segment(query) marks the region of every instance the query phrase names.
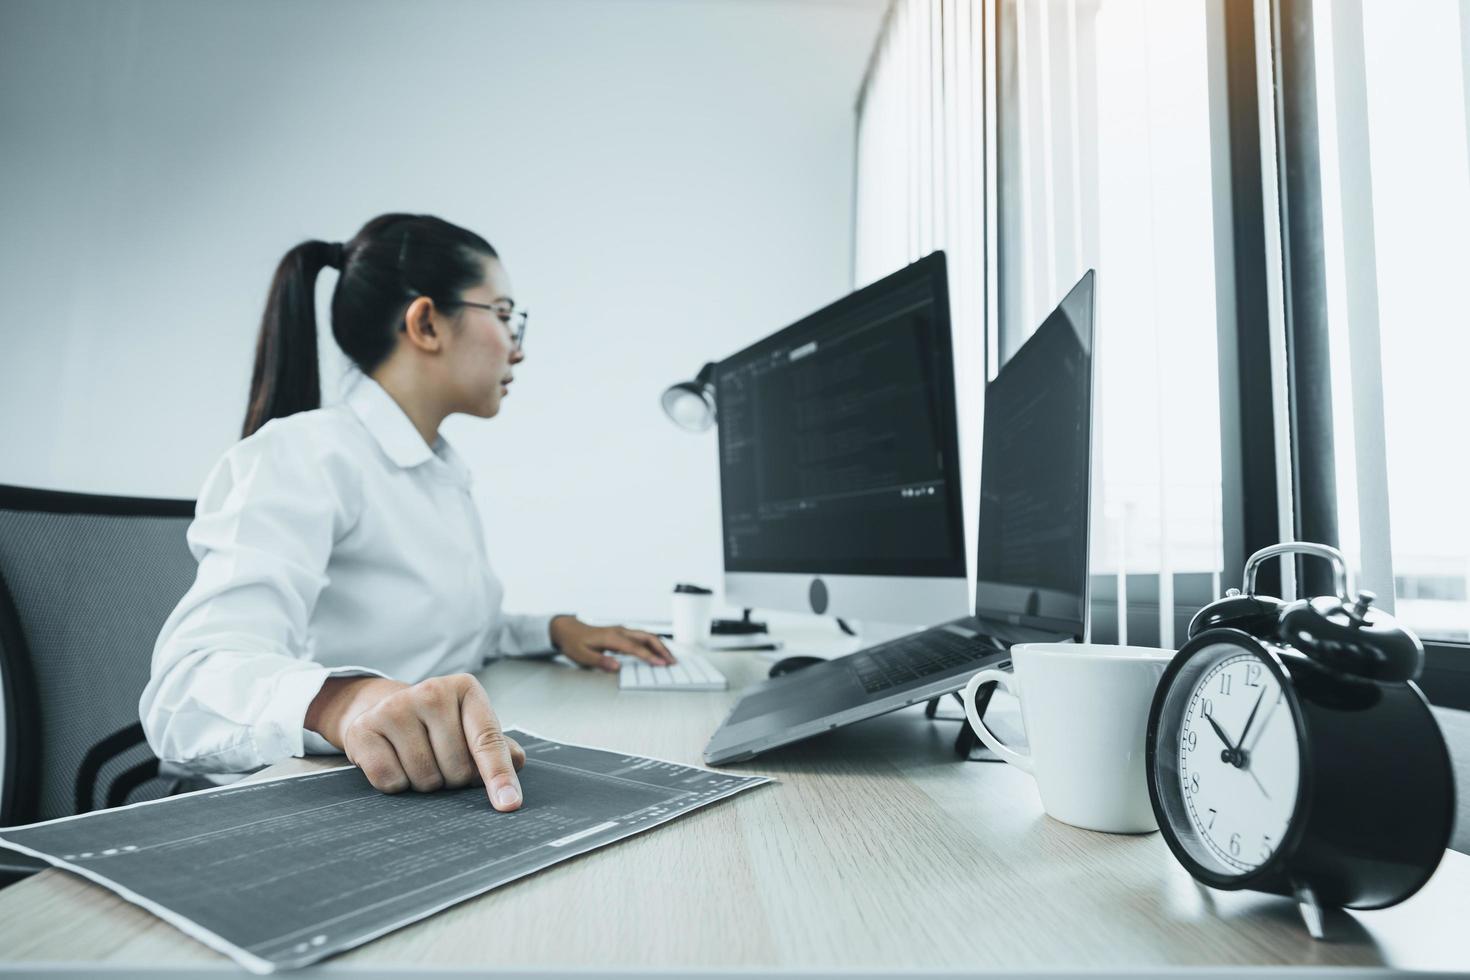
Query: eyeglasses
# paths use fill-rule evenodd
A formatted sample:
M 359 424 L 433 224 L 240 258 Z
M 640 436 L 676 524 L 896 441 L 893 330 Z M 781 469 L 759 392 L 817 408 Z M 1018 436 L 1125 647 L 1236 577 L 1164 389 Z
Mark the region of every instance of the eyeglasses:
M 517 351 L 521 350 L 526 330 L 527 311 L 514 309 L 509 303 L 503 302 L 488 304 L 460 300 L 448 305 L 456 305 L 487 310 L 495 314 L 510 331 L 514 347 Z

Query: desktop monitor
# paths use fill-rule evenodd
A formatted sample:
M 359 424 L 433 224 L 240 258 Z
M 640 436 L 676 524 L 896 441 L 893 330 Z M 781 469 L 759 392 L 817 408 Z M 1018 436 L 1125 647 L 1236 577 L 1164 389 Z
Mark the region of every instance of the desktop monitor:
M 1089 270 L 986 387 L 976 567 L 975 617 L 982 621 L 1084 637 L 1088 616 L 1088 574 L 1093 386 L 1093 332 L 1095 272 Z
M 723 360 L 715 367 L 726 600 L 733 604 L 908 624 L 927 624 L 965 614 L 969 607 L 945 256 L 937 251 L 902 270 L 853 293 Z

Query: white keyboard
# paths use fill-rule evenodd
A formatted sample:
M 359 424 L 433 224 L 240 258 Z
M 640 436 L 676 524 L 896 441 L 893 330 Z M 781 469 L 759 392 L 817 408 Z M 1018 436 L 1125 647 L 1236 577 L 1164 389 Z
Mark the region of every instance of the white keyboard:
M 620 662 L 619 679 L 619 690 L 652 691 L 656 690 L 709 691 L 726 690 L 727 680 L 701 655 L 683 648 L 674 651 L 677 661 L 673 665 L 656 667 L 634 657 L 626 655 L 616 655 Z

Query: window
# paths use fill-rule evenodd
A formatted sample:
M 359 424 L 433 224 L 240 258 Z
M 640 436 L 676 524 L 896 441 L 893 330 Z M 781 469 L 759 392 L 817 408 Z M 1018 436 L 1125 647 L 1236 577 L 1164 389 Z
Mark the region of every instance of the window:
M 1470 310 L 1464 284 L 1470 271 L 1470 152 L 1466 143 L 1470 113 L 1470 6 L 1453 0 L 1422 0 L 1409 10 L 1385 0 L 1315 0 L 1312 10 L 1316 73 L 1328 315 L 1331 334 L 1334 441 L 1341 542 L 1363 585 L 1393 604 L 1402 620 L 1426 639 L 1470 641 L 1470 397 L 1464 381 L 1470 358 Z
M 1222 558 L 1220 423 L 1209 83 L 1205 5 L 1174 0 L 1104 0 L 1062 4 L 1039 0 L 998 0 L 998 360 L 1004 363 L 1085 270 L 1098 269 L 1096 453 L 1092 557 L 1094 639 L 1176 646 L 1191 612 L 1220 594 Z
M 1461 283 L 1470 275 L 1470 6 L 1462 0 L 1423 0 L 1408 10 L 1387 0 L 942 0 L 895 0 L 859 100 L 854 277 L 864 283 L 937 246 L 951 249 L 951 275 L 986 274 L 956 306 L 957 349 L 993 376 L 1085 269 L 1098 269 L 1098 407 L 1093 541 L 1094 639 L 1169 646 L 1181 643 L 1189 614 L 1236 582 L 1246 553 L 1297 534 L 1342 546 L 1356 579 L 1436 647 L 1470 653 L 1470 397 L 1462 377 L 1470 359 L 1470 313 Z M 962 449 L 978 459 L 978 388 L 962 379 Z M 1293 598 L 1303 567 L 1281 568 L 1281 595 Z

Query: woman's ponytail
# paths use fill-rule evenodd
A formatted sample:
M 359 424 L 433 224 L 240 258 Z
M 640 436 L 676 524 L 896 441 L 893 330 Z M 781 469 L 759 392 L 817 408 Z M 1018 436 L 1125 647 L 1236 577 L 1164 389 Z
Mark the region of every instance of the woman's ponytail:
M 496 258 L 496 251 L 479 235 L 430 215 L 391 213 L 373 218 L 347 244 L 307 241 L 288 252 L 276 269 L 261 326 L 243 434 L 246 438 L 273 419 L 321 407 L 315 307 L 315 280 L 323 266 L 341 270 L 332 297 L 332 330 L 339 347 L 363 374 L 370 374 L 390 356 L 397 343 L 404 310 L 416 297 L 425 296 L 446 307 L 458 302 L 463 292 L 484 281 L 487 260 Z
M 310 240 L 290 250 L 279 263 L 273 278 L 258 339 L 247 412 L 241 436 L 248 437 L 271 420 L 320 407 L 321 402 L 315 309 L 315 281 L 321 269 L 329 265 L 342 267 L 342 245 Z

